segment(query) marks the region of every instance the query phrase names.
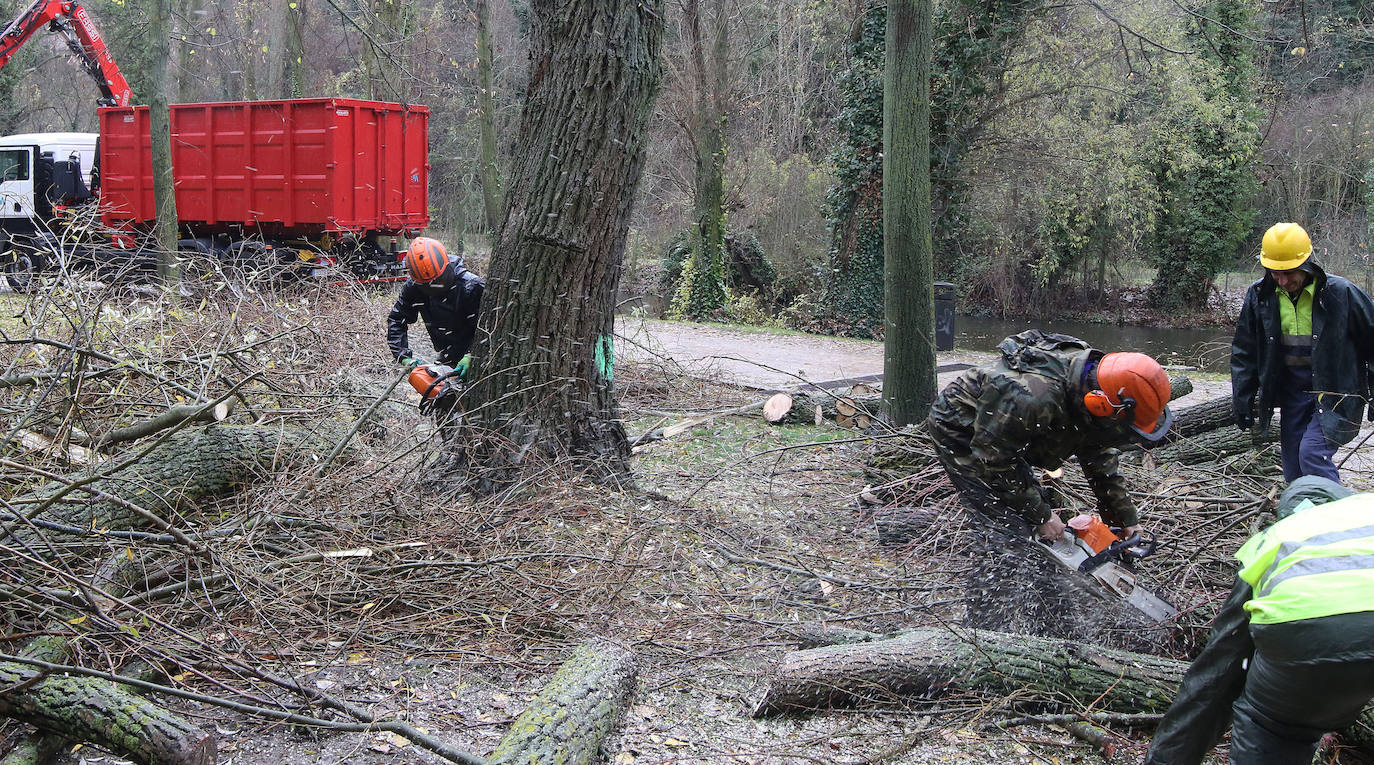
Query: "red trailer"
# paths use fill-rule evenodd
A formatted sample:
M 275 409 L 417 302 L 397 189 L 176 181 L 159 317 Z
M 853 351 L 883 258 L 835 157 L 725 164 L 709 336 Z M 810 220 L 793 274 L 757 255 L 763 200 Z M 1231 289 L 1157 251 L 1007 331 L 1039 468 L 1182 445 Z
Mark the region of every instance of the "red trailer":
M 267 237 L 313 237 L 322 234 L 377 234 L 413 236 L 427 225 L 427 107 L 348 99 L 307 99 L 172 105 L 171 109 L 172 157 L 178 217 L 183 226 L 204 235 L 254 233 Z M 148 228 L 156 219 L 149 140 L 149 113 L 146 107 L 100 108 L 100 193 L 103 222 L 115 228 Z

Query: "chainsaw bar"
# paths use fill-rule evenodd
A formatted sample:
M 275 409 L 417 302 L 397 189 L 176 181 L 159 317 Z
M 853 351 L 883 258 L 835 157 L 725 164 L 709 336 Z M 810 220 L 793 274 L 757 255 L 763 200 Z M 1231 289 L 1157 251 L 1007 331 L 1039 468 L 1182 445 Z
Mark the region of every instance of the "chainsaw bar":
M 1135 572 L 1127 566 L 1113 560 L 1102 560 L 1081 540 L 1067 532 L 1062 538 L 1051 543 L 1032 539 L 1032 544 L 1058 565 L 1076 574 L 1082 573 L 1138 611 L 1154 621 L 1159 622 L 1176 616 L 1178 612 L 1174 606 L 1143 587 L 1137 586 Z M 1095 559 L 1085 567 L 1090 559 Z

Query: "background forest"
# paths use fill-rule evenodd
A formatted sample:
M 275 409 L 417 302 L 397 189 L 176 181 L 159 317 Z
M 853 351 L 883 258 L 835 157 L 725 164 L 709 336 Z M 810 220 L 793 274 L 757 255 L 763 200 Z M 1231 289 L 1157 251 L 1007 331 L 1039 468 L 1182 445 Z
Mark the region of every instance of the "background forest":
M 947 0 L 936 4 L 931 176 L 937 278 L 956 283 L 964 310 L 1002 313 L 1186 320 L 1206 314 L 1222 271 L 1250 268 L 1260 232 L 1275 220 L 1296 220 L 1310 228 L 1324 264 L 1368 287 L 1374 93 L 1374 6 L 1355 0 L 1071 0 Z M 625 298 L 648 296 L 645 309 L 686 317 L 775 324 L 846 334 L 878 335 L 882 318 L 881 113 L 885 5 L 868 0 L 676 0 L 668 5 L 665 69 L 626 257 Z M 173 102 L 346 95 L 422 104 L 431 108 L 431 235 L 471 245 L 480 264 L 485 238 L 501 225 L 501 172 L 521 149 L 517 129 L 527 63 L 528 7 L 523 1 L 295 0 L 88 0 L 140 103 L 151 91 L 147 15 L 170 1 L 175 31 L 165 86 Z M 96 92 L 57 37 L 35 39 L 0 75 L 0 133 L 94 129 Z M 29 0 L 0 0 L 0 18 L 9 19 Z

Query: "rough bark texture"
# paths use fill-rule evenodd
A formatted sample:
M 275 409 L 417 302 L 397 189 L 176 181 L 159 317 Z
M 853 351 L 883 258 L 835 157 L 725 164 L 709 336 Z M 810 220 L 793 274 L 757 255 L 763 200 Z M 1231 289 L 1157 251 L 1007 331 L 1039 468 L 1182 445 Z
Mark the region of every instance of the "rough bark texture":
M 1185 438 L 1151 452 L 1157 463 L 1179 463 L 1188 465 L 1214 461 L 1259 448 L 1278 441 L 1279 435 L 1277 424 L 1272 424 L 1262 432 L 1257 427 L 1245 432 L 1233 427 L 1223 428 Z
M 591 643 L 579 647 L 529 706 L 515 721 L 487 761 L 488 765 L 536 765 L 546 763 L 581 765 L 595 761 L 605 740 L 632 699 L 636 674 L 636 660 L 632 653 L 609 643 Z
M 810 649 L 787 654 L 754 712 L 755 717 L 857 704 L 890 702 L 912 697 L 931 697 L 974 690 L 1002 693 L 1031 691 L 1042 693 L 1046 704 L 1066 703 L 1108 711 L 1158 713 L 1167 710 L 1188 663 L 1065 640 L 986 631 L 922 628 L 884 640 Z
M 504 222 L 494 248 L 474 355 L 478 360 L 478 380 L 469 390 L 465 433 L 451 442 L 469 445 L 454 466 L 469 470 L 470 485 L 482 492 L 499 489 L 529 465 L 567 459 L 596 478 L 614 480 L 628 476 L 629 446 L 618 415 L 612 377 L 614 308 L 634 194 L 643 167 L 646 126 L 661 78 L 660 57 L 664 12 L 661 0 L 627 3 L 610 0 L 536 0 L 532 5 L 529 82 Z
M 1175 413 L 1175 421 L 1167 437 L 1168 442 L 1174 442 L 1234 425 L 1234 415 L 1231 397 L 1229 395 L 1179 409 Z
M 930 157 L 932 30 L 933 3 L 926 0 L 893 0 L 888 7 L 884 76 L 883 163 L 884 319 L 885 339 L 883 409 L 892 425 L 901 426 L 924 421 L 937 392 L 931 218 Z
M 219 426 L 174 434 L 142 459 L 110 475 L 84 485 L 168 519 L 190 501 L 227 492 L 299 460 L 328 455 L 341 433 L 333 426 L 311 431 L 242 426 Z M 86 528 L 131 530 L 150 527 L 154 524 L 122 503 L 96 497 L 81 488 L 69 491 L 43 514 L 40 518 Z M 79 473 L 63 481 L 53 481 L 11 503 L 16 512 L 24 513 L 31 500 L 45 500 L 68 488 L 68 481 L 84 481 Z
M 216 761 L 216 744 L 212 735 L 193 726 L 178 716 L 122 689 L 117 683 L 99 679 L 52 675 L 47 676 L 39 669 L 19 663 L 0 663 L 0 714 L 23 721 L 71 740 L 88 741 L 140 763 L 176 765 L 208 765 Z

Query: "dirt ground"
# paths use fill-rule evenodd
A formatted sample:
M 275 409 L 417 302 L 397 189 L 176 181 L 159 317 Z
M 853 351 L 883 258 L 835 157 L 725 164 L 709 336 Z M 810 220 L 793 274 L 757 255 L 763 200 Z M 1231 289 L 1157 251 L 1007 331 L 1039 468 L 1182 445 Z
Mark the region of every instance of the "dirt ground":
M 635 450 L 636 488 L 615 490 L 578 481 L 558 482 L 496 505 L 429 488 L 418 478 L 435 443 L 430 425 L 411 410 L 408 392 L 380 435 L 349 465 L 321 478 L 300 507 L 320 530 L 226 542 L 217 555 L 240 566 L 243 604 L 216 603 L 196 620 L 195 638 L 222 651 L 193 669 L 252 695 L 253 701 L 341 719 L 274 689 L 222 672 L 224 657 L 258 661 L 295 681 L 389 718 L 401 719 L 449 745 L 483 756 L 577 644 L 592 639 L 611 639 L 639 656 L 637 696 L 604 754 L 615 765 L 686 763 L 894 763 L 1097 763 L 1101 756 L 1057 727 L 988 728 L 1004 717 L 1000 700 L 972 697 L 890 708 L 754 721 L 748 712 L 782 655 L 797 645 L 790 631 L 801 622 L 886 632 L 910 626 L 947 623 L 958 618 L 961 551 L 883 547 L 862 502 L 864 458 L 873 442 L 831 425 L 774 428 L 753 413 L 706 421 Z M 627 322 L 619 331 L 617 380 L 630 436 L 698 415 L 756 402 L 764 389 L 881 373 L 881 344 L 657 322 Z M 170 703 L 219 737 L 220 763 L 260 765 L 438 763 L 444 760 L 391 733 L 338 731 L 270 722 L 195 700 Z M 299 481 L 284 477 L 206 510 L 226 519 L 299 496 Z M 362 310 L 330 308 L 357 321 L 348 353 L 365 360 L 379 354 L 371 333 L 390 303 L 376 296 Z M 285 556 L 285 543 L 321 550 L 373 550 L 367 557 L 339 557 L 280 576 L 261 574 Z M 1137 762 L 1148 738 L 1124 728 L 1116 762 Z M 123 762 L 87 746 L 62 755 L 63 764 Z M 188 669 L 177 682 L 213 697 L 224 692 Z M 976 354 L 940 357 L 944 364 L 977 363 Z M 1205 397 L 1225 382 L 1207 379 L 1196 396 Z

